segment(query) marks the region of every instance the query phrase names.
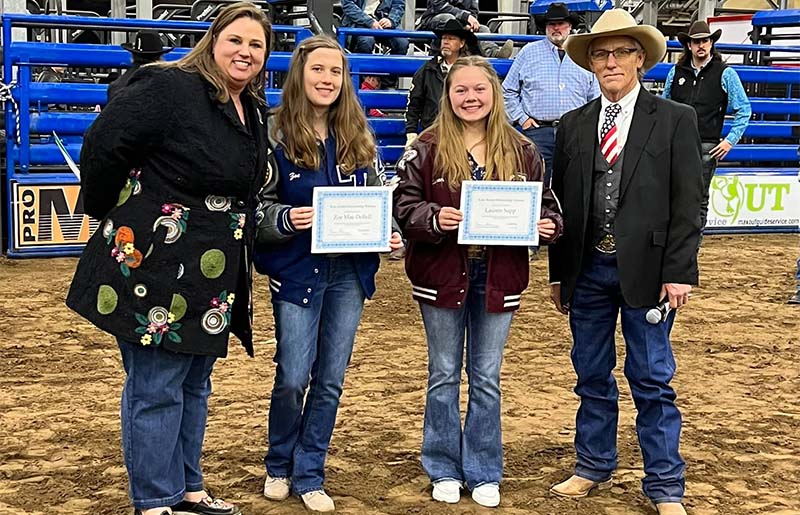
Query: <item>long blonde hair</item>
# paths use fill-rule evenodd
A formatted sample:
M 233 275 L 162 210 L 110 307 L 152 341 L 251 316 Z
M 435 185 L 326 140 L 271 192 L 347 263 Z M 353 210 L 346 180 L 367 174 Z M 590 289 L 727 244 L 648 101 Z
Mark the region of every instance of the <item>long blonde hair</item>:
M 452 85 L 452 78 L 458 70 L 468 67 L 476 67 L 484 72 L 492 88 L 493 106 L 486 119 L 486 169 L 483 180 L 509 180 L 524 169 L 525 154 L 522 149 L 529 144 L 528 140 L 510 125 L 507 120 L 500 81 L 495 71 L 486 59 L 478 56 L 466 56 L 458 59 L 451 68 L 446 77 L 438 115 L 433 124 L 424 132 L 433 132 L 437 143 L 437 150 L 434 162 L 434 176 L 443 178 L 452 189 L 457 189 L 462 181 L 471 179 L 472 175 L 463 134 L 464 122 L 456 116 L 449 98 L 449 92 Z
M 230 100 L 231 96 L 227 80 L 226 72 L 219 67 L 214 60 L 213 49 L 216 39 L 223 30 L 232 23 L 240 18 L 247 17 L 261 24 L 265 34 L 265 65 L 270 53 L 272 38 L 272 30 L 270 21 L 264 12 L 258 7 L 252 3 L 243 1 L 232 4 L 222 9 L 208 30 L 194 48 L 185 56 L 177 61 L 166 63 L 158 63 L 159 66 L 170 67 L 176 67 L 182 70 L 199 73 L 206 80 L 213 85 L 217 92 L 216 97 L 219 102 L 226 103 Z M 249 82 L 246 88 L 249 93 L 262 104 L 266 104 L 264 92 L 266 72 L 264 68 Z
M 342 75 L 342 86 L 338 97 L 329 108 L 327 115 L 328 124 L 336 140 L 336 153 L 337 163 L 344 174 L 349 174 L 360 168 L 370 165 L 376 157 L 375 140 L 355 91 L 344 52 L 338 42 L 329 36 L 319 35 L 304 40 L 295 48 L 288 73 L 283 86 L 281 103 L 275 112 L 275 124 L 271 135 L 283 145 L 287 158 L 297 165 L 307 169 L 316 170 L 320 168 L 320 158 L 317 142 L 317 137 L 313 127 L 313 107 L 306 95 L 304 85 L 304 68 L 309 54 L 318 49 L 334 49 L 341 53 L 343 66 Z

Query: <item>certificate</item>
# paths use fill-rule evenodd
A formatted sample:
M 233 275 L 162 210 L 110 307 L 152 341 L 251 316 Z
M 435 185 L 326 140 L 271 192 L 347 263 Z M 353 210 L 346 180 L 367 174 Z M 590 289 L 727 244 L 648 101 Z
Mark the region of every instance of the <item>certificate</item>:
M 476 245 L 534 246 L 539 244 L 539 236 L 537 228 L 541 206 L 542 182 L 510 181 L 463 181 L 461 187 L 461 209 L 463 217 L 458 230 L 458 243 Z
M 311 242 L 311 253 L 328 253 L 382 252 L 391 250 L 389 244 L 392 228 L 392 187 L 315 187 L 313 194 L 314 213 L 312 221 Z

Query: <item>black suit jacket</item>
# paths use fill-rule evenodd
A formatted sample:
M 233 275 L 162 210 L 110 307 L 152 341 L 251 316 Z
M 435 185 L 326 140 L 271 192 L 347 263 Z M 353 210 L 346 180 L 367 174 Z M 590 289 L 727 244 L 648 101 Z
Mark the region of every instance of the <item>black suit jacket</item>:
M 703 189 L 700 140 L 695 113 L 691 107 L 658 97 L 641 88 L 635 105 L 633 117 L 625 148 L 615 232 L 620 283 L 625 302 L 634 308 L 657 305 L 662 283 L 698 284 L 697 252 L 700 234 L 700 207 Z M 590 215 L 595 153 L 598 142 L 597 125 L 602 105 L 600 98 L 566 114 L 558 127 L 553 165 L 553 190 L 562 203 L 564 234 L 549 250 L 550 282 L 561 282 L 561 303 L 570 303 L 576 281 L 591 249 L 586 239 Z

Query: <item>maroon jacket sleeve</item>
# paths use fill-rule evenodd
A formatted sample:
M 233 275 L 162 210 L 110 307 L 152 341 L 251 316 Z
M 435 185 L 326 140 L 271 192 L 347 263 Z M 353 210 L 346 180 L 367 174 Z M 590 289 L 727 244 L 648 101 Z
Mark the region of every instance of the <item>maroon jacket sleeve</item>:
M 398 185 L 394 192 L 394 206 L 396 219 L 402 230 L 404 238 L 432 243 L 439 243 L 446 236 L 436 227 L 436 218 L 441 209 L 440 205 L 429 200 L 434 155 L 430 150 L 430 143 L 417 141 L 406 151 L 396 167 L 396 173 L 400 180 Z

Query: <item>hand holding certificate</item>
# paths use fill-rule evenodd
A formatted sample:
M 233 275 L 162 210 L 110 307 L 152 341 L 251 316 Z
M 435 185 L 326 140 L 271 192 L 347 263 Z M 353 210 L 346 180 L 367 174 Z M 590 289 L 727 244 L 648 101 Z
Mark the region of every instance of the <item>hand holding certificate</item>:
M 459 226 L 458 244 L 523 246 L 534 246 L 539 244 L 539 233 L 537 228 L 541 207 L 542 183 L 521 181 L 463 181 L 461 188 L 461 210 L 463 214 L 463 220 Z
M 322 253 L 386 252 L 390 250 L 390 241 L 392 228 L 391 217 L 391 187 L 350 188 L 346 187 L 316 187 L 313 194 L 313 212 L 311 253 Z

